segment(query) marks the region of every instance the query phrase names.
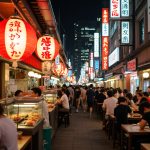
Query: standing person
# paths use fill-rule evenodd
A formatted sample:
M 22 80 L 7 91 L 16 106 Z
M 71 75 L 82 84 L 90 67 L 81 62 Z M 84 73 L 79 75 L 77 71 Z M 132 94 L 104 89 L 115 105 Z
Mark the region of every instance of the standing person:
M 106 89 L 102 88 L 100 91 L 99 95 L 98 96 L 97 102 L 99 103 L 103 103 L 106 98 Z
M 50 126 L 49 119 L 48 106 L 48 105 L 45 101 L 45 100 L 41 102 L 41 104 L 43 108 L 43 113 L 44 123 L 43 127 L 46 128 L 44 127 L 49 127 Z M 40 97 L 42 93 L 42 92 L 40 88 L 35 87 L 35 88 L 30 89 L 32 90 L 32 92 L 31 96 L 34 97 Z
M 69 102 L 70 108 L 70 115 L 72 113 L 72 109 L 74 97 L 74 88 L 73 90 L 72 85 L 69 85 L 68 89 L 70 93 L 70 98 Z
M 75 89 L 75 96 L 76 108 L 76 112 L 79 112 L 80 100 L 81 91 L 79 86 L 78 85 Z
M 4 110 L 2 105 L 0 103 L 0 150 L 18 150 L 18 144 L 17 142 L 18 136 L 16 127 L 13 121 L 8 118 L 4 115 Z
M 90 84 L 89 88 L 86 93 L 87 98 L 87 102 L 90 114 L 90 119 L 92 116 L 93 109 L 94 99 L 95 93 L 93 89 L 93 84 Z
M 87 101 L 86 93 L 86 89 L 83 87 L 81 87 L 81 99 L 83 110 L 84 113 L 86 110 L 86 99 Z

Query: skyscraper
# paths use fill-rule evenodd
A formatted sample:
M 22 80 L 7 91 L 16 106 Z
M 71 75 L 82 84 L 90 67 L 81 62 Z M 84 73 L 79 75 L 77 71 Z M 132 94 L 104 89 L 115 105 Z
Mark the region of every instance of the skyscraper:
M 80 21 L 76 23 L 74 23 L 74 54 L 73 68 L 78 80 L 80 74 L 79 73 L 81 69 L 81 68 L 84 64 L 84 63 L 88 61 L 89 63 L 89 54 L 94 51 L 94 33 L 96 30 L 96 20 L 95 22 L 91 21 L 90 22 L 86 21 Z

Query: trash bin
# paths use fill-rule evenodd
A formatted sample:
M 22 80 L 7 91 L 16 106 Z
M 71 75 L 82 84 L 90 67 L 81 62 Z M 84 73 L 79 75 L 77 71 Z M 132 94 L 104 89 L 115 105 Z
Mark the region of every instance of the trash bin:
M 44 150 L 52 150 L 51 140 L 52 128 L 50 127 L 48 128 L 44 128 L 43 131 L 43 138 Z

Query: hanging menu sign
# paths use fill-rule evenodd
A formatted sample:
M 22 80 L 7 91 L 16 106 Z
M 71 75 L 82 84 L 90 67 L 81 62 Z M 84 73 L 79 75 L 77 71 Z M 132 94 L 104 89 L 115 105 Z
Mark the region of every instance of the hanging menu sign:
M 122 21 L 121 24 L 121 43 L 125 44 L 129 44 L 130 41 L 129 36 L 129 22 L 127 21 Z

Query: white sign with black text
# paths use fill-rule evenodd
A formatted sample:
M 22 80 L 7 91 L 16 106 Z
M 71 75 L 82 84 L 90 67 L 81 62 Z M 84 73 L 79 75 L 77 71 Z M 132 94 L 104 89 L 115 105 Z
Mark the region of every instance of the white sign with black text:
M 129 22 L 127 21 L 122 21 L 121 24 L 121 43 L 125 44 L 129 44 L 130 39 L 129 38 Z
M 109 67 L 113 65 L 114 64 L 119 61 L 119 47 L 117 47 L 109 56 Z

